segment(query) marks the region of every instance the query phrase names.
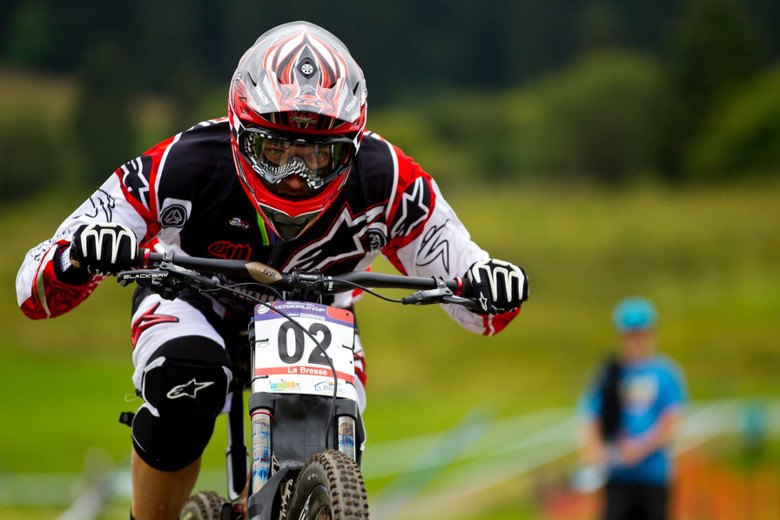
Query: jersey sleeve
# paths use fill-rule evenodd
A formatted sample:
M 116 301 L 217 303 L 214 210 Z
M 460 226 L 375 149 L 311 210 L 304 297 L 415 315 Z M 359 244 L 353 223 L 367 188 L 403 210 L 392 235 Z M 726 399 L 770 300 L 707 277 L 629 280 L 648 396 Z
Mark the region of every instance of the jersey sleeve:
M 111 222 L 124 224 L 135 233 L 141 246 L 150 248 L 160 228 L 157 217 L 158 211 L 155 200 L 156 174 L 169 142 L 164 142 L 141 156 L 121 166 L 85 201 L 62 222 L 52 237 L 29 250 L 25 256 L 16 278 L 17 302 L 24 314 L 33 319 L 52 318 L 60 315 L 76 307 L 91 294 L 104 277 L 98 275 L 86 276 L 81 273 L 74 277 L 69 261 L 70 242 L 75 231 L 82 225 Z
M 397 166 L 396 184 L 387 214 L 389 241 L 383 252 L 390 262 L 405 275 L 422 277 L 435 276 L 447 278 L 462 277 L 474 262 L 488 258 L 489 254 L 475 243 L 453 209 L 444 198 L 439 188 L 433 179 L 397 147 L 392 147 Z M 453 319 L 468 330 L 485 335 L 493 335 L 499 332 L 517 315 L 518 311 L 486 316 L 475 314 L 460 305 L 441 305 Z
M 103 277 L 80 274 L 75 278 L 69 268 L 69 247 L 74 232 L 82 225 L 111 222 L 123 224 L 135 233 L 140 247 L 180 253 L 180 233 L 192 210 L 194 194 L 203 187 L 192 179 L 199 174 L 208 176 L 214 166 L 207 160 L 215 146 L 224 148 L 228 138 L 226 118 L 204 122 L 161 142 L 139 156 L 116 169 L 106 182 L 69 216 L 64 220 L 52 237 L 32 249 L 26 255 L 16 278 L 17 301 L 24 314 L 34 319 L 56 317 L 76 307 L 91 294 Z

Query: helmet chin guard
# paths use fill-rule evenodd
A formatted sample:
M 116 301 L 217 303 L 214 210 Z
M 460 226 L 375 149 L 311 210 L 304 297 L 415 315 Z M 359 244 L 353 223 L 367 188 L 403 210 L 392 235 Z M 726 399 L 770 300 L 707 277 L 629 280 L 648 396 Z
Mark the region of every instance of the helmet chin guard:
M 269 207 L 261 206 L 261 216 L 271 227 L 275 234 L 284 240 L 293 240 L 299 236 L 309 228 L 319 216 L 321 212 L 319 211 L 308 214 L 304 214 L 297 217 L 291 217 L 281 212 Z

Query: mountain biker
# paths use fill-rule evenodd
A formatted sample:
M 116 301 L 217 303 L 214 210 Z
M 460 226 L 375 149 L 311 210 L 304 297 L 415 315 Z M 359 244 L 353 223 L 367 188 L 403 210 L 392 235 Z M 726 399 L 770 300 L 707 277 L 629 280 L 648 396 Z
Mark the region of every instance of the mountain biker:
M 607 472 L 606 497 L 603 518 L 609 520 L 632 518 L 663 519 L 669 516 L 669 484 L 672 473 L 669 447 L 682 419 L 682 409 L 688 397 L 683 373 L 674 361 L 655 352 L 654 332 L 657 320 L 657 311 L 651 301 L 641 297 L 629 297 L 620 301 L 613 310 L 613 323 L 619 337 L 618 353 L 606 366 L 601 375 L 584 393 L 581 406 L 585 419 L 582 434 L 582 455 L 588 463 L 605 467 Z
M 52 238 L 28 251 L 15 282 L 21 311 L 33 319 L 56 317 L 78 306 L 105 277 L 135 265 L 138 247 L 195 256 L 259 261 L 286 272 L 296 269 L 334 274 L 367 269 L 381 252 L 403 274 L 418 276 L 464 277 L 473 283 L 482 310 L 478 313 L 456 306 L 443 306 L 453 319 L 468 330 L 487 335 L 499 333 L 518 313 L 529 292 L 525 271 L 510 263 L 493 259 L 474 243 L 430 176 L 399 149 L 365 128 L 367 91 L 363 73 L 342 42 L 329 32 L 308 22 L 292 22 L 275 27 L 262 35 L 241 59 L 230 84 L 227 117 L 203 122 L 160 143 L 122 166 L 61 224 Z M 132 421 L 132 515 L 139 520 L 176 518 L 194 485 L 199 469 L 200 457 L 211 436 L 217 416 L 225 410 L 232 367 L 224 346 L 246 326 L 252 305 L 207 294 L 185 293 L 169 301 L 141 286 L 133 295 L 131 330 L 135 388 L 144 401 Z M 357 340 L 355 358 L 361 409 L 365 406 L 363 350 Z M 343 293 L 329 304 L 349 307 L 355 295 Z M 274 295 L 254 289 L 261 298 L 272 299 Z

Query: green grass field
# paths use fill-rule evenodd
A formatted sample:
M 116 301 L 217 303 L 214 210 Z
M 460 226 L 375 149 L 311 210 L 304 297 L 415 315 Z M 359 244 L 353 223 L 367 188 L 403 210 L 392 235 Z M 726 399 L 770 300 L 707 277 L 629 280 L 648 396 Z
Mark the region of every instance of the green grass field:
M 511 185 L 492 190 L 443 185 L 449 200 L 478 243 L 496 257 L 512 260 L 526 268 L 531 282 L 531 298 L 510 329 L 491 339 L 461 331 L 440 309 L 392 306 L 367 297 L 358 306 L 362 340 L 367 352 L 369 405 L 366 416 L 370 444 L 446 429 L 477 406 L 502 418 L 553 406 L 574 406 L 589 369 L 609 352 L 612 339 L 608 315 L 616 299 L 640 293 L 654 299 L 660 311 L 660 347 L 684 366 L 693 399 L 780 395 L 780 329 L 780 181 L 760 184 L 696 188 L 645 187 L 618 191 L 585 186 Z M 130 381 L 129 290 L 108 279 L 83 306 L 56 320 L 32 322 L 17 309 L 13 289 L 15 275 L 25 251 L 49 236 L 80 199 L 54 195 L 4 206 L 0 211 L 0 276 L 8 296 L 0 301 L 0 407 L 0 473 L 81 472 L 86 454 L 93 446 L 103 447 L 117 465 L 128 456 L 130 430 L 116 421 L 120 411 L 137 408 Z M 204 461 L 207 468 L 221 466 L 225 439 L 221 424 Z M 56 511 L 2 510 L 0 519 L 56 517 Z M 498 502 L 494 517 L 483 513 L 480 518 L 523 518 L 519 510 Z M 115 518 L 126 518 L 125 508 Z

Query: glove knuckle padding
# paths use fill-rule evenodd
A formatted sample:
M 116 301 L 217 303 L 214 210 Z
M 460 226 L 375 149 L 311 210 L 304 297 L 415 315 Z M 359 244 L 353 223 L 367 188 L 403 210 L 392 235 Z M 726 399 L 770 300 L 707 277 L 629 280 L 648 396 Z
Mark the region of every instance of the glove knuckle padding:
M 527 287 L 524 270 L 506 261 L 491 259 L 475 262 L 467 272 L 467 276 L 471 281 L 478 301 L 487 302 L 482 304 L 482 311 L 502 312 L 517 309 L 527 297 Z
M 137 255 L 137 240 L 133 231 L 121 224 L 115 223 L 85 225 L 78 229 L 74 235 L 72 257 L 91 271 L 98 271 L 111 274 L 118 270 L 131 267 Z
M 145 401 L 133 420 L 133 443 L 139 456 L 152 467 L 165 471 L 181 469 L 198 458 L 210 439 L 216 419 L 225 405 L 231 377 L 228 358 L 223 348 L 211 339 L 198 336 L 187 336 L 171 340 L 162 345 L 150 360 L 144 372 L 141 392 Z

